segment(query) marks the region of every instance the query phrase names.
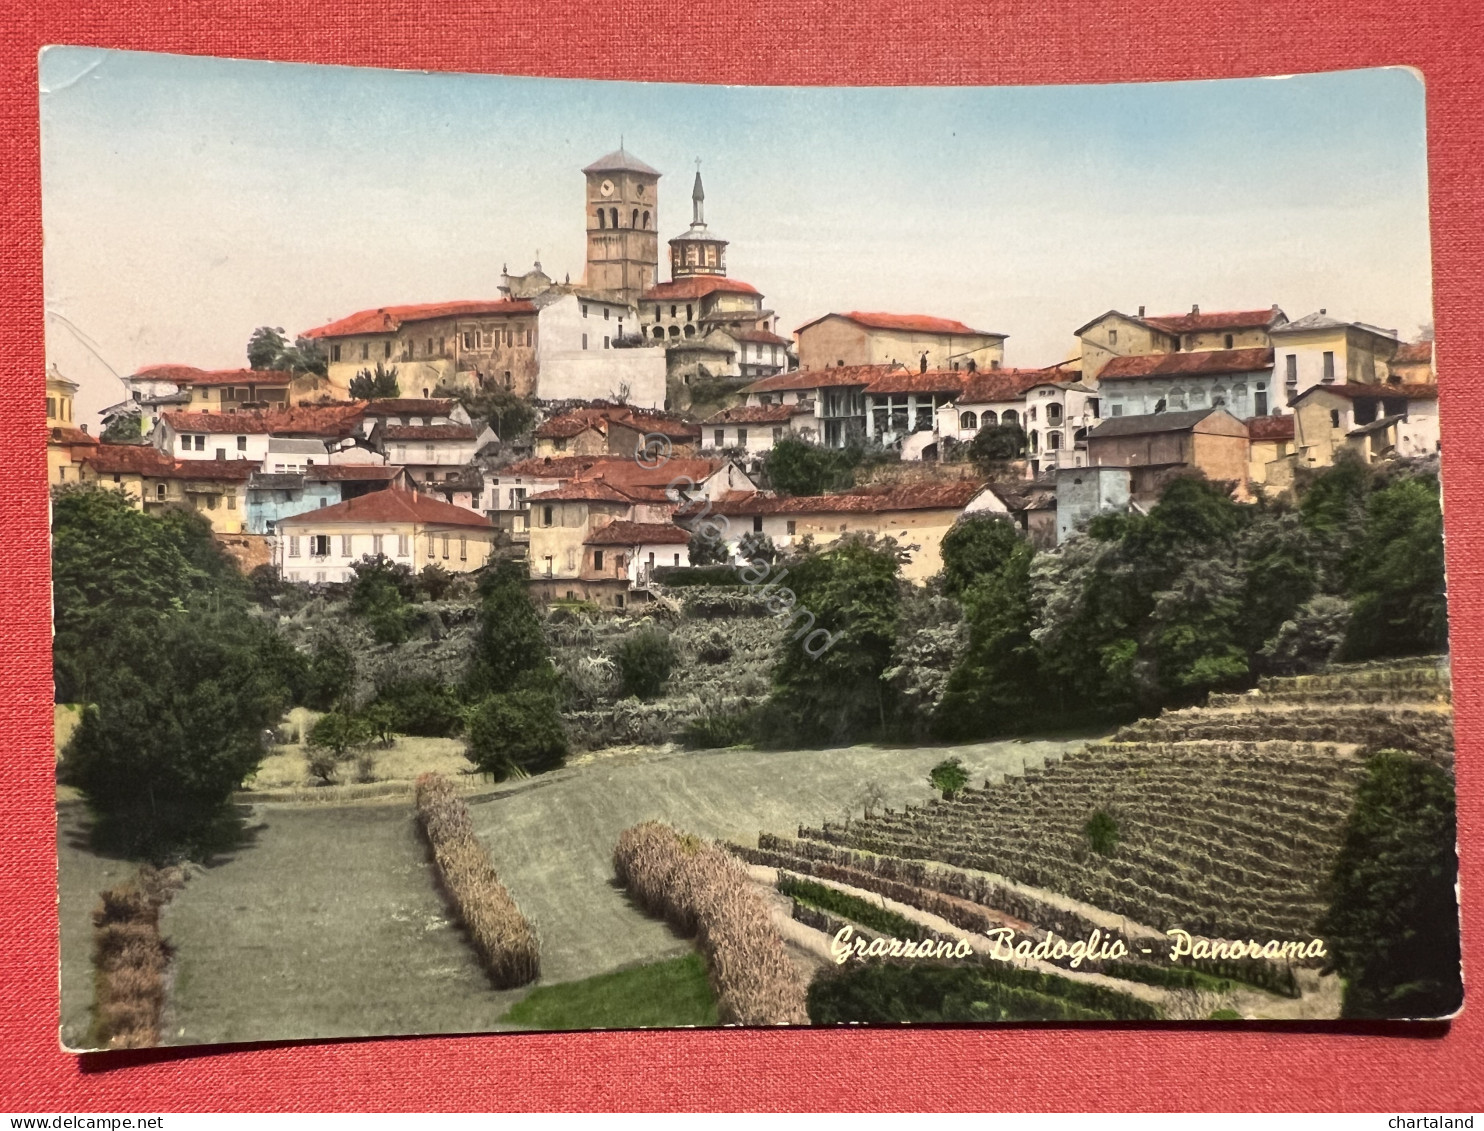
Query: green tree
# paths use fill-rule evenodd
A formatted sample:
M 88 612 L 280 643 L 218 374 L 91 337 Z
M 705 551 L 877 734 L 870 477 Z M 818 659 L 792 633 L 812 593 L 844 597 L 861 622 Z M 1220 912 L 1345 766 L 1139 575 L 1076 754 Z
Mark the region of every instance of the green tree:
M 731 558 L 723 538 L 710 536 L 710 531 L 703 529 L 695 532 L 691 535 L 688 545 L 688 561 L 690 566 L 695 567 L 724 564 Z
M 285 336 L 283 327 L 260 326 L 252 332 L 247 345 L 247 356 L 250 368 L 257 370 L 279 370 L 297 374 L 326 375 L 328 361 L 323 346 L 318 340 L 298 336 L 291 345 Z
M 351 566 L 355 575 L 351 588 L 349 611 L 366 621 L 375 639 L 380 643 L 399 644 L 408 639 L 411 614 L 408 603 L 417 591 L 410 568 L 383 555 L 367 555 Z
M 623 695 L 649 700 L 659 696 L 677 660 L 676 652 L 668 634 L 652 626 L 643 628 L 625 638 L 617 647 L 613 657 L 620 674 Z
M 454 583 L 455 575 L 439 563 L 429 562 L 417 575 L 417 587 L 429 600 L 440 601 L 448 594 Z
M 944 594 L 959 598 L 978 580 L 998 573 L 1025 542 L 1011 523 L 1003 519 L 983 514 L 969 514 L 962 517 L 952 526 L 942 540 L 940 553 L 943 561 Z
M 938 763 L 929 771 L 928 780 L 930 785 L 941 794 L 944 800 L 950 800 L 968 784 L 969 776 L 959 757 L 952 757 Z
M 1346 981 L 1341 1016 L 1352 1018 L 1440 1017 L 1454 1012 L 1462 1003 L 1461 958 L 1457 898 L 1456 817 L 1453 779 L 1445 770 L 1412 755 L 1384 750 L 1371 757 L 1346 828 L 1329 887 L 1330 907 L 1320 924 L 1334 967 Z
M 760 560 L 769 564 L 776 562 L 779 556 L 777 549 L 770 536 L 760 531 L 748 531 L 739 538 L 737 555 L 745 562 Z
M 549 667 L 548 652 L 540 615 L 528 593 L 526 568 L 521 561 L 505 560 L 487 569 L 479 584 L 480 604 L 473 656 L 464 678 L 464 695 L 472 701 L 514 689 L 522 674 Z
M 787 616 L 772 675 L 773 691 L 762 724 L 762 739 L 771 744 L 800 741 L 811 744 L 840 743 L 884 734 L 890 713 L 889 686 L 882 676 L 892 656 L 900 612 L 900 554 L 892 541 L 877 542 L 860 536 L 846 536 L 823 549 L 803 552 L 768 580 L 780 586 L 770 591 L 769 606 Z
M 1001 468 L 1009 462 L 1023 458 L 1027 450 L 1028 440 L 1024 431 L 1016 423 L 987 425 L 978 430 L 968 446 L 968 458 L 982 473 L 989 474 Z
M 836 449 L 810 443 L 796 436 L 786 435 L 774 444 L 764 459 L 763 470 L 770 486 L 780 494 L 794 496 L 813 496 L 846 489 L 854 484 L 854 470 L 860 461 L 860 452 L 850 448 Z
M 328 711 L 347 701 L 353 690 L 356 677 L 356 667 L 354 655 L 342 641 L 326 635 L 319 638 L 312 648 L 308 666 L 308 675 L 303 704 L 315 710 Z
M 362 368 L 350 381 L 348 390 L 352 399 L 361 400 L 394 399 L 400 396 L 396 366 L 387 368 L 378 360 L 374 369 Z
M 522 688 L 507 693 L 488 695 L 470 714 L 467 738 L 467 756 L 482 771 L 501 781 L 512 776 L 539 773 L 560 767 L 569 749 L 556 696 L 548 691 Z
M 532 398 L 521 396 L 509 388 L 489 387 L 472 391 L 459 389 L 450 393 L 439 390 L 434 392 L 456 397 L 472 420 L 482 420 L 488 422 L 499 437 L 507 442 L 530 431 L 535 424 L 537 415 L 536 405 Z
M 279 357 L 289 346 L 282 327 L 261 326 L 254 330 L 249 339 L 246 352 L 250 368 L 257 370 L 271 370 L 276 368 Z
M 1360 659 L 1384 655 L 1401 655 L 1443 650 L 1447 645 L 1447 609 L 1442 518 L 1437 479 L 1428 476 L 1403 479 L 1372 493 L 1367 501 L 1362 531 L 1348 569 L 1353 613 L 1344 650 L 1347 658 Z
M 305 745 L 310 771 L 326 785 L 335 779 L 339 764 L 355 756 L 369 744 L 373 736 L 371 725 L 363 718 L 338 711 L 333 711 L 320 717 L 309 730 L 305 740 Z
M 110 444 L 140 444 L 143 436 L 142 416 L 138 411 L 113 417 L 100 435 L 100 442 Z
M 231 795 L 258 766 L 266 751 L 265 731 L 285 707 L 289 697 L 266 653 L 271 630 L 236 610 L 219 613 L 170 613 L 150 625 L 127 621 L 115 635 L 122 653 L 95 675 L 90 701 L 64 755 L 62 778 L 82 792 L 96 818 L 94 837 L 101 846 L 157 860 L 207 850 L 225 814 Z

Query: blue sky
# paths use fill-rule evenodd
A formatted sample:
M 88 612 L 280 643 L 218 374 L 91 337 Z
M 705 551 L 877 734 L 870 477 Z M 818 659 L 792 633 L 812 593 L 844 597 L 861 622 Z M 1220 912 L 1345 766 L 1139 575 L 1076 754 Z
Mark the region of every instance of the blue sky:
M 662 240 L 687 226 L 695 158 L 702 159 L 710 227 L 729 241 L 729 273 L 759 287 L 788 330 L 834 308 L 939 314 L 1009 335 L 1007 365 L 1048 365 L 1073 351 L 1072 329 L 1110 307 L 1159 313 L 1281 305 L 1292 318 L 1319 309 L 1413 333 L 1431 314 L 1422 80 L 1401 68 L 1270 79 L 1114 86 L 991 88 L 743 88 L 452 75 L 51 48 L 40 65 L 48 359 L 84 385 L 79 420 L 122 395 L 111 374 L 165 361 L 219 368 L 243 363 L 246 338 L 261 323 L 297 332 L 359 309 L 403 302 L 495 297 L 502 265 L 521 271 L 537 256 L 557 279 L 583 267 L 583 165 L 623 143 L 662 173 L 659 223 Z

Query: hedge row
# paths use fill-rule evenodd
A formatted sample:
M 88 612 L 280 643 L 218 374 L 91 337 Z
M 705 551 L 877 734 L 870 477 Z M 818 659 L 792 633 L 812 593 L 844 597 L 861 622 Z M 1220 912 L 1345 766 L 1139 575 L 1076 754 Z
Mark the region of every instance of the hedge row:
M 901 915 L 884 907 L 831 887 L 781 872 L 775 886 L 780 893 L 799 903 L 840 917 L 890 937 L 906 940 L 917 940 L 927 933 L 925 928 Z
M 99 906 L 94 913 L 95 1035 L 100 1045 L 110 1049 L 151 1047 L 160 1043 L 160 1021 L 165 999 L 165 975 L 171 952 L 158 930 L 162 898 L 149 890 L 149 875 L 143 871 L 140 878 L 102 892 Z
M 468 810 L 444 777 L 426 772 L 416 780 L 415 801 L 419 824 L 430 845 L 441 882 L 495 986 L 502 989 L 528 984 L 539 976 L 539 941 L 536 933 L 498 877 L 486 849 L 474 833 Z
M 804 989 L 763 899 L 752 887 L 741 867 L 717 846 L 651 820 L 622 831 L 614 850 L 614 869 L 617 877 L 643 909 L 667 920 L 684 935 L 695 935 L 707 964 L 722 1023 L 752 1025 L 807 1024 Z

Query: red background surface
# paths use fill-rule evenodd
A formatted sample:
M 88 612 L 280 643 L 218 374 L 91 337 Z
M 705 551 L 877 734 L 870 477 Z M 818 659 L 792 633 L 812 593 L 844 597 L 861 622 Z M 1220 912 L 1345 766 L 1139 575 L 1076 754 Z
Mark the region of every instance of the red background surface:
M 0 344 L 0 547 L 0 946 L 0 1109 L 35 1111 L 840 1108 L 1477 1110 L 1484 1107 L 1484 1010 L 1478 976 L 1484 965 L 1484 594 L 1484 412 L 1473 380 L 1484 352 L 1484 153 L 1483 4 L 1429 0 L 1169 5 L 1165 0 L 1098 0 L 1063 6 L 1041 0 L 923 4 L 870 0 L 793 5 L 768 2 L 474 4 L 404 0 L 194 0 L 26 4 L 6 0 L 0 19 L 0 110 L 6 150 L 0 164 Z M 1427 78 L 1438 367 L 1442 376 L 1449 581 L 1452 604 L 1466 971 L 1474 972 L 1470 1009 L 1451 1026 L 1354 1029 L 1208 1028 L 662 1032 L 382 1040 L 76 1057 L 59 1052 L 42 398 L 44 361 L 35 53 L 53 43 L 327 63 L 659 81 L 875 84 L 1028 84 L 1207 78 L 1406 64 Z M 1336 176 L 1386 177 L 1386 154 L 1366 153 Z M 1258 177 L 1274 175 L 1260 153 L 1232 153 Z

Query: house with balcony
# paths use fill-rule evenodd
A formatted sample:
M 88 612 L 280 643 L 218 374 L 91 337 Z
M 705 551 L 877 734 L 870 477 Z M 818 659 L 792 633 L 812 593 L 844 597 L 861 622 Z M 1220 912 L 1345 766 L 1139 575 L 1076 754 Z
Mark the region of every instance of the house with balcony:
M 649 588 L 657 570 L 689 565 L 688 547 L 691 533 L 671 522 L 643 522 L 616 519 L 590 532 L 584 543 L 585 555 L 581 577 L 588 599 L 620 609 L 649 599 Z M 545 600 L 554 600 L 555 587 L 541 592 Z
M 867 432 L 866 388 L 893 372 L 906 371 L 901 365 L 886 364 L 794 370 L 755 381 L 741 390 L 747 406 L 808 403 L 815 407 L 812 421 L 805 417 L 794 418 L 791 423 L 798 430 L 811 430 L 816 441 L 830 447 L 843 447 L 853 440 L 864 440 Z
M 1222 408 L 1240 420 L 1265 416 L 1281 407 L 1274 384 L 1274 350 L 1270 347 L 1250 347 L 1241 349 L 1134 355 L 1113 358 L 1104 365 L 1096 380 L 1108 417 Z
M 335 505 L 282 518 L 278 522 L 273 561 L 285 580 L 310 584 L 345 582 L 354 578 L 352 566 L 366 555 L 383 555 L 417 572 L 433 563 L 453 572 L 469 572 L 483 567 L 491 556 L 495 538 L 494 527 L 486 516 L 398 487 L 387 487 Z

